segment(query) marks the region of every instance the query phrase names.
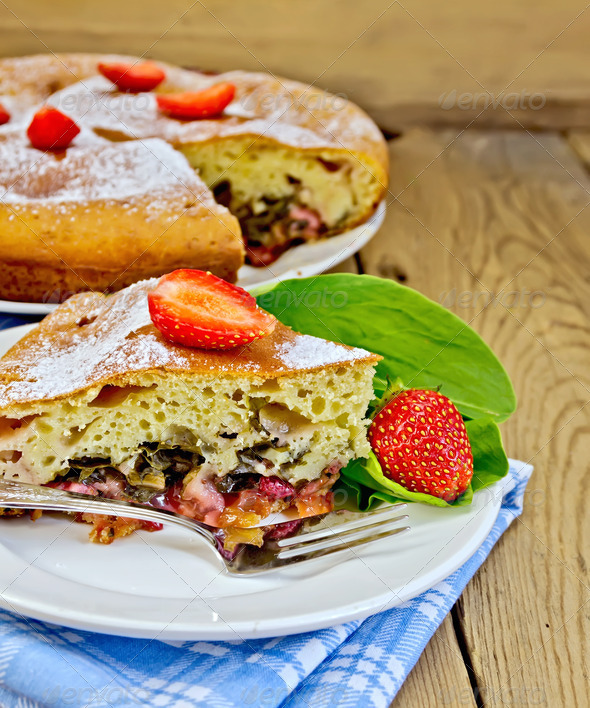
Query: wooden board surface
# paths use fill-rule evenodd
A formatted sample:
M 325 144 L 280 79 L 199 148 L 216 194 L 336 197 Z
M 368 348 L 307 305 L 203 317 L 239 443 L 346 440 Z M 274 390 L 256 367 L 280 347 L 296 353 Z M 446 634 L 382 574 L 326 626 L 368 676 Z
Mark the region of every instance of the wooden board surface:
M 589 557 L 590 519 L 585 500 L 590 474 L 590 236 L 590 182 L 577 152 L 558 133 L 494 132 L 471 130 L 466 132 L 415 130 L 390 143 L 393 167 L 389 212 L 383 229 L 360 253 L 360 264 L 365 272 L 398 280 L 443 303 L 468 322 L 492 345 L 511 375 L 519 400 L 518 412 L 501 428 L 509 454 L 536 465 L 522 517 L 507 531 L 466 590 L 456 608 L 457 638 L 446 645 L 433 639 L 393 706 L 454 705 L 516 705 L 587 706 L 590 621 Z M 476 686 L 465 704 L 466 671 L 456 656 L 456 644 L 462 644 L 465 660 L 473 666 Z M 445 670 L 444 685 L 455 693 L 440 694 L 438 675 Z M 448 619 L 443 631 L 453 636 Z
M 393 706 L 406 706 L 410 708 L 434 708 L 457 705 L 475 708 L 476 704 L 472 687 L 457 638 L 451 615 L 448 615 L 427 646 L 417 665 L 407 678 L 394 701 Z
M 582 130 L 578 131 L 569 131 L 566 137 L 570 145 L 587 168 L 590 167 L 590 131 L 586 130 Z
M 237 68 L 265 70 L 311 82 L 346 95 L 369 110 L 383 127 L 391 131 L 422 123 L 467 125 L 488 105 L 480 119 L 490 126 L 518 127 L 517 121 L 529 127 L 587 127 L 590 123 L 590 63 L 587 48 L 590 29 L 590 14 L 578 0 L 551 0 L 481 3 L 457 0 L 451 4 L 424 0 L 406 0 L 402 3 L 385 0 L 341 0 L 337 3 L 285 2 L 214 0 L 199 2 L 146 0 L 140 4 L 109 0 L 82 2 L 74 0 L 4 0 L 0 5 L 0 54 L 5 56 L 50 51 L 116 51 L 154 57 L 214 70 Z

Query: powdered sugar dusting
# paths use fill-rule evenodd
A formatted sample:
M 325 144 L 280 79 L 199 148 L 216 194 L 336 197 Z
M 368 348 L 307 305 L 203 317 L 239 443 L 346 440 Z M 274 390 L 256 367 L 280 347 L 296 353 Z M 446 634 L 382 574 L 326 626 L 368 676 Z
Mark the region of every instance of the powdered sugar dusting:
M 277 346 L 278 356 L 285 366 L 291 369 L 310 369 L 328 365 L 365 359 L 374 355 L 364 349 L 356 348 L 349 349 L 335 343 L 308 335 L 301 335 L 292 341 L 284 342 Z
M 38 105 L 46 100 L 84 125 L 96 125 L 123 132 L 133 131 L 135 138 L 158 136 L 178 142 L 204 140 L 242 130 L 243 134 L 265 135 L 295 147 L 330 146 L 352 150 L 357 149 L 359 141 L 371 140 L 377 142 L 382 140 L 378 129 L 365 113 L 341 96 L 330 95 L 318 88 L 264 73 L 233 71 L 214 76 L 163 65 L 167 76 L 162 88 L 167 91 L 196 91 L 222 81 L 233 81 L 237 87 L 237 96 L 221 120 L 208 120 L 185 123 L 168 119 L 158 114 L 153 94 L 118 94 L 104 77 L 97 75 L 97 61 L 130 61 L 134 57 L 98 56 L 89 54 L 46 55 L 0 60 L 0 94 L 18 96 L 19 105 Z
M 310 371 L 337 364 L 347 365 L 365 360 L 374 361 L 375 356 L 361 349 L 353 349 L 308 335 L 300 335 L 279 323 L 272 334 L 245 347 L 231 350 L 202 350 L 172 344 L 163 339 L 151 322 L 146 295 L 157 283 L 156 278 L 137 283 L 109 297 L 88 293 L 75 296 L 59 307 L 0 361 L 0 406 L 64 397 L 87 388 L 109 384 L 124 385 L 139 374 L 153 372 L 210 375 L 214 381 L 217 376 L 257 376 L 268 379 L 303 371 Z
M 37 336 L 32 338 L 28 347 L 24 345 L 13 363 L 9 356 L 0 362 L 0 377 L 8 367 L 12 380 L 0 394 L 0 401 L 22 398 L 37 400 L 59 396 L 79 390 L 98 381 L 109 372 L 116 374 L 125 371 L 139 371 L 150 369 L 154 360 L 173 361 L 174 353 L 166 350 L 167 358 L 162 357 L 162 352 L 153 352 L 149 342 L 140 347 L 132 347 L 130 337 L 138 336 L 143 327 L 152 327 L 147 304 L 147 290 L 156 284 L 156 279 L 132 285 L 110 301 L 104 298 L 96 300 L 84 295 L 71 299 L 78 301 L 79 307 L 72 308 L 71 302 L 61 306 L 36 329 Z M 49 320 L 54 320 L 55 328 L 51 328 Z
M 382 136 L 372 120 L 356 106 L 342 97 L 332 96 L 318 88 L 262 73 L 233 71 L 214 76 L 191 72 L 181 72 L 174 77 L 177 82 L 182 75 L 182 90 L 197 91 L 222 81 L 234 82 L 237 88 L 236 98 L 226 109 L 222 117 L 192 121 L 180 121 L 168 118 L 158 111 L 155 93 L 122 94 L 113 89 L 112 84 L 99 75 L 68 86 L 50 97 L 49 102 L 83 125 L 105 133 L 111 133 L 114 138 L 141 139 L 148 137 L 159 137 L 179 146 L 186 143 L 203 142 L 217 138 L 247 135 L 263 136 L 297 148 L 322 148 L 329 146 L 335 149 L 354 150 L 357 142 L 368 138 L 382 143 Z
M 13 204 L 36 202 L 57 203 L 61 205 L 104 202 L 130 203 L 141 199 L 148 202 L 151 209 L 166 208 L 172 198 L 183 204 L 192 193 L 203 198 L 207 191 L 184 157 L 164 141 L 156 139 L 115 144 L 85 135 L 79 136 L 72 147 L 63 153 L 42 152 L 34 149 L 21 137 L 14 134 L 6 134 L 0 140 L 0 159 L 2 166 L 0 174 L 0 197 L 4 203 Z

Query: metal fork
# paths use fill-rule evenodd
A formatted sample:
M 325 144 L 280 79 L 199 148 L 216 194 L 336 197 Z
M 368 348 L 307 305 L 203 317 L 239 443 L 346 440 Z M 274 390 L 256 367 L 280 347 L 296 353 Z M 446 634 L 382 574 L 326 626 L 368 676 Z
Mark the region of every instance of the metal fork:
M 10 480 L 0 479 L 0 507 L 69 512 L 85 512 L 106 515 L 111 515 L 179 526 L 194 532 L 207 541 L 230 574 L 243 575 L 259 573 L 310 560 L 330 554 L 347 551 L 379 539 L 406 531 L 410 527 L 398 525 L 409 517 L 398 513 L 406 507 L 405 503 L 392 504 L 370 513 L 333 512 L 327 515 L 306 520 L 299 534 L 279 540 L 266 540 L 261 548 L 245 544 L 232 559 L 225 558 L 220 551 L 219 529 L 174 512 L 155 508 L 138 503 L 91 496 L 48 487 L 38 486 Z M 287 521 L 275 525 L 275 529 L 283 525 Z

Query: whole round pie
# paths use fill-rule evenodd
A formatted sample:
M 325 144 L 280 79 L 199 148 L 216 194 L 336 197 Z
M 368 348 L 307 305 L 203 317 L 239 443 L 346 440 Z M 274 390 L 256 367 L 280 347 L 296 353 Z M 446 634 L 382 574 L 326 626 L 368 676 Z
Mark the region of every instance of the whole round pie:
M 155 62 L 166 75 L 161 84 L 151 92 L 125 93 L 99 73 L 98 63 L 141 61 L 133 57 L 72 54 L 68 55 L 40 55 L 0 60 L 0 103 L 11 117 L 0 129 L 0 298 L 33 301 L 61 301 L 74 292 L 91 289 L 106 292 L 181 267 L 203 268 L 233 282 L 244 259 L 253 266 L 270 266 L 291 245 L 334 235 L 368 220 L 384 196 L 389 175 L 386 143 L 374 122 L 355 104 L 311 86 L 267 74 L 238 71 L 210 75 Z M 191 120 L 178 119 L 165 114 L 158 105 L 158 96 L 200 91 L 224 82 L 235 86 L 235 96 L 219 116 Z M 27 127 L 36 111 L 44 105 L 52 106 L 76 122 L 81 133 L 62 151 L 39 151 L 27 141 Z

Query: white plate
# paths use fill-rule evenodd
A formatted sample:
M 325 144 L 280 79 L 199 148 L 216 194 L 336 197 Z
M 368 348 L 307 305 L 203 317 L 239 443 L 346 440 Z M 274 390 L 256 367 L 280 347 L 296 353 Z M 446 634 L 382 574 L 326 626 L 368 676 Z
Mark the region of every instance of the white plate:
M 481 545 L 494 524 L 501 504 L 502 484 L 475 493 L 472 506 L 444 509 L 415 504 L 409 506 L 411 531 L 332 558 L 326 558 L 257 577 L 237 578 L 226 575 L 212 550 L 190 534 L 171 528 L 155 533 L 140 532 L 106 547 L 87 542 L 88 526 L 46 516 L 33 523 L 25 519 L 0 519 L 0 606 L 26 616 L 75 628 L 127 636 L 177 640 L 232 640 L 275 636 L 308 631 L 359 618 L 396 606 L 430 588 L 460 567 Z M 0 332 L 0 355 L 29 329 L 29 325 Z
M 239 271 L 238 284 L 245 288 L 251 288 L 292 278 L 314 276 L 334 267 L 361 249 L 377 232 L 384 220 L 386 208 L 383 201 L 369 220 L 364 224 L 339 235 L 313 242 L 302 244 L 290 249 L 278 258 L 271 266 L 258 268 L 245 265 Z M 56 308 L 57 304 L 23 302 L 0 300 L 0 313 L 23 315 L 44 315 Z

